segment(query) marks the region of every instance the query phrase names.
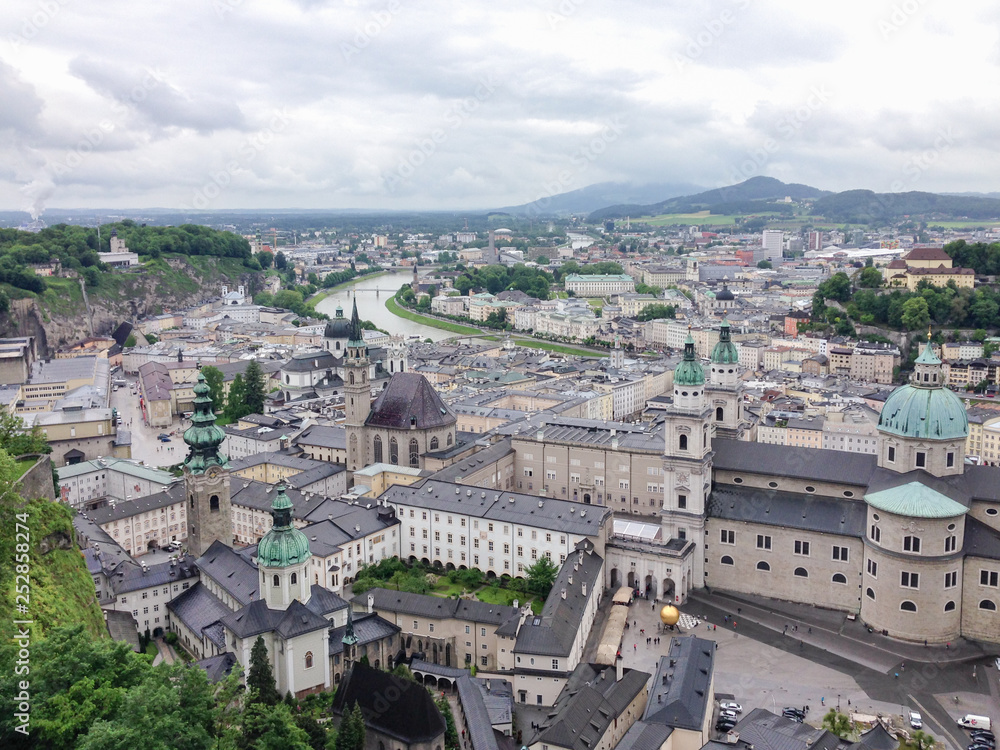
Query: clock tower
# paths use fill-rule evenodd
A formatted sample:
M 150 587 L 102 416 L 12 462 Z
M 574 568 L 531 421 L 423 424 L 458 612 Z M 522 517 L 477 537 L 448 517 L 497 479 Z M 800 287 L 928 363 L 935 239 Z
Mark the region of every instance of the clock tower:
M 201 556 L 216 539 L 228 545 L 233 544 L 232 517 L 230 494 L 230 474 L 227 457 L 218 450 L 226 436 L 223 430 L 215 424 L 215 413 L 204 374 L 199 373 L 194 390 L 194 413 L 191 419 L 192 425 L 185 432 L 183 438 L 189 449 L 183 468 L 187 500 L 188 551 L 196 557 Z
M 370 365 L 367 347 L 365 343 L 355 300 L 352 314 L 344 364 L 345 424 L 347 439 L 347 470 L 352 472 L 369 465 L 365 424 L 371 409 L 371 384 L 369 378 Z

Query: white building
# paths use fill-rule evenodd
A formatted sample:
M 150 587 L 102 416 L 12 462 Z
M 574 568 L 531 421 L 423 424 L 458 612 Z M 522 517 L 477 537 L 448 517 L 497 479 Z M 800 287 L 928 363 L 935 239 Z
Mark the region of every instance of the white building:
M 596 274 L 590 275 L 570 274 L 565 279 L 565 288 L 567 292 L 573 292 L 576 296 L 585 297 L 602 297 L 614 294 L 631 293 L 635 291 L 635 280 L 627 274 L 610 274 L 604 275 Z
M 120 502 L 153 494 L 178 481 L 176 477 L 167 472 L 122 459 L 107 457 L 57 468 L 61 500 L 76 510 L 106 499 L 112 502 Z
M 771 260 L 781 260 L 782 256 L 784 241 L 784 233 L 780 230 L 764 230 L 762 237 L 762 245 L 764 249 L 766 259 Z

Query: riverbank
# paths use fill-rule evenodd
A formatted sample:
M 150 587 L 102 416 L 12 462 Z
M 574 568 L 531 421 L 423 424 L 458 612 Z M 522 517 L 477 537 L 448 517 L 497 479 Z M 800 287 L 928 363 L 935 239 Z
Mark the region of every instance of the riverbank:
M 350 287 L 362 281 L 366 281 L 372 279 L 391 273 L 388 269 L 374 273 L 361 275 L 340 284 L 317 291 L 306 300 L 305 304 L 315 311 L 317 305 L 329 296 L 339 291 Z
M 426 326 L 448 331 L 460 335 L 478 335 L 482 333 L 481 329 L 464 326 L 413 312 L 399 305 L 392 295 L 386 298 L 385 307 L 394 315 Z

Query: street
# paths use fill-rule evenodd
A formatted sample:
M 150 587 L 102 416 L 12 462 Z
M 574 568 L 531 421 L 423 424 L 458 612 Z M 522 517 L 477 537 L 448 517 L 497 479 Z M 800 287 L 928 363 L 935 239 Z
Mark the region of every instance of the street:
M 111 391 L 110 406 L 117 409 L 122 418 L 122 428 L 131 431 L 131 455 L 133 459 L 155 468 L 167 468 L 181 462 L 186 454 L 185 445 L 182 438 L 182 425 L 180 419 L 175 417 L 170 428 L 151 428 L 144 424 L 139 406 L 139 395 L 131 393 L 131 387 L 137 380 L 136 376 L 123 375 L 119 372 L 111 377 L 115 379 L 124 377 L 128 384 Z M 157 436 L 161 433 L 168 433 L 171 437 L 170 443 L 161 443 Z

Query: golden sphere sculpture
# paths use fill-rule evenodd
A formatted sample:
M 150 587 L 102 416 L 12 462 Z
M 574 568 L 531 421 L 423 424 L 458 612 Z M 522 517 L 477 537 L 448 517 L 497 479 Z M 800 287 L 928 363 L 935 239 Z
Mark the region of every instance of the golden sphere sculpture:
M 679 620 L 680 614 L 679 610 L 674 605 L 665 605 L 660 612 L 660 619 L 664 625 L 672 626 L 677 624 Z

